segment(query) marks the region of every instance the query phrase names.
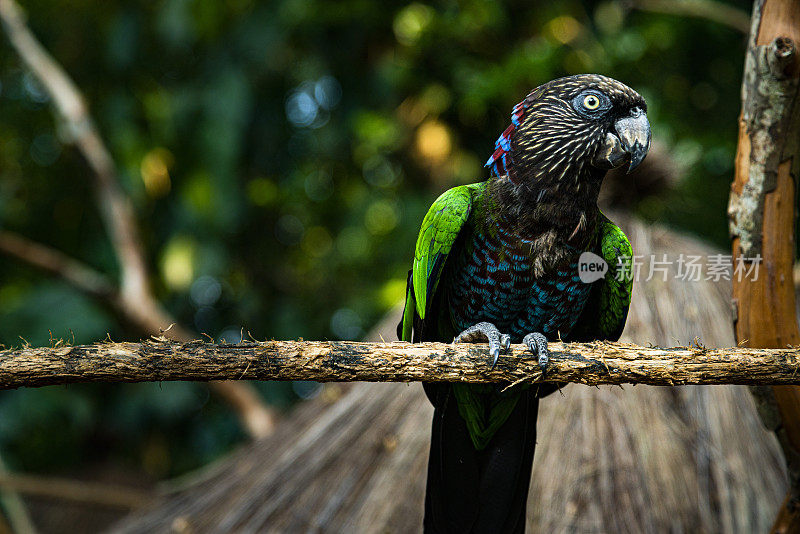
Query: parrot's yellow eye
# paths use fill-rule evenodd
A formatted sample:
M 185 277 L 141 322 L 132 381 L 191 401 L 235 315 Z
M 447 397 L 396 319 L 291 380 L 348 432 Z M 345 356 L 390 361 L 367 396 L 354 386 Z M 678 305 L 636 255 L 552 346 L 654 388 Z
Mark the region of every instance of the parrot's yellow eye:
M 597 109 L 600 105 L 600 101 L 598 97 L 590 94 L 586 96 L 583 100 L 583 105 L 587 110 L 593 110 Z

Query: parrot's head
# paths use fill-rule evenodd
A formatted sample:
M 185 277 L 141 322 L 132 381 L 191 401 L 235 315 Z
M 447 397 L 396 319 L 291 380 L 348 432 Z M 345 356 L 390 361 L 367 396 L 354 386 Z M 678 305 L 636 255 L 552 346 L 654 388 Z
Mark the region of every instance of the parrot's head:
M 617 80 L 594 74 L 583 74 L 557 79 L 536 88 L 513 109 L 512 123 L 497 141 L 495 152 L 486 164 L 496 176 L 507 176 L 512 182 L 560 188 L 561 184 L 572 183 L 580 187 L 580 181 L 601 179 L 607 170 L 627 164 L 629 172 L 642 162 L 648 152 L 651 136 L 645 101 L 637 92 Z

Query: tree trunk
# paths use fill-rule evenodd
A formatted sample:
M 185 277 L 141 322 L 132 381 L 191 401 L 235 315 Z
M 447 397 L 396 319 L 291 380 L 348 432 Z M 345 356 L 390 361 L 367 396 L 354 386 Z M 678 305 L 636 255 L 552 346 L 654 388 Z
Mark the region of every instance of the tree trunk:
M 734 262 L 760 257 L 762 277 L 733 281 L 734 304 L 737 312 L 735 327 L 738 343 L 750 347 L 783 347 L 800 344 L 800 331 L 797 324 L 792 269 L 795 253 L 794 236 L 798 141 L 800 126 L 798 99 L 798 63 L 795 43 L 800 43 L 800 3 L 795 0 L 757 0 L 754 5 L 750 38 L 746 58 L 742 91 L 743 105 L 740 121 L 735 177 L 729 206 Z M 797 505 L 800 463 L 800 389 L 796 385 L 770 388 L 754 388 L 765 425 L 776 431 L 786 454 L 792 488 L 773 528 L 773 532 L 800 532 L 800 516 Z

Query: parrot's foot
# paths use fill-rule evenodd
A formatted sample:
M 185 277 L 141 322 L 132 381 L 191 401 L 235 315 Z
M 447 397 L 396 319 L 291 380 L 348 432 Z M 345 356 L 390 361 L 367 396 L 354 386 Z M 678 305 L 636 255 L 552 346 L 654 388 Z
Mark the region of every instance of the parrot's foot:
M 528 348 L 532 352 L 538 357 L 538 363 L 542 371 L 544 377 L 549 359 L 549 351 L 547 347 L 547 339 L 543 334 L 536 332 L 530 333 L 525 336 L 522 341 Z
M 466 329 L 455 337 L 453 343 L 467 343 L 488 341 L 489 347 L 489 354 L 493 357 L 492 369 L 494 369 L 499 357 L 501 350 L 505 351 L 509 349 L 511 340 L 509 335 L 500 333 L 494 324 L 487 322 L 480 322 Z

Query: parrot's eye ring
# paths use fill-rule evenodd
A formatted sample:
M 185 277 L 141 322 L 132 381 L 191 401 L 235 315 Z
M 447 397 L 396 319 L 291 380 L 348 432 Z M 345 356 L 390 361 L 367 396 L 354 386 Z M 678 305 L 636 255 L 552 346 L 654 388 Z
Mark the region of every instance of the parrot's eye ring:
M 600 101 L 598 97 L 594 94 L 590 94 L 585 96 L 583 100 L 583 106 L 588 110 L 593 110 L 597 109 L 600 105 Z
M 577 113 L 585 118 L 595 120 L 605 116 L 606 112 L 613 106 L 608 96 L 597 90 L 588 90 L 580 93 L 572 99 L 572 106 Z

